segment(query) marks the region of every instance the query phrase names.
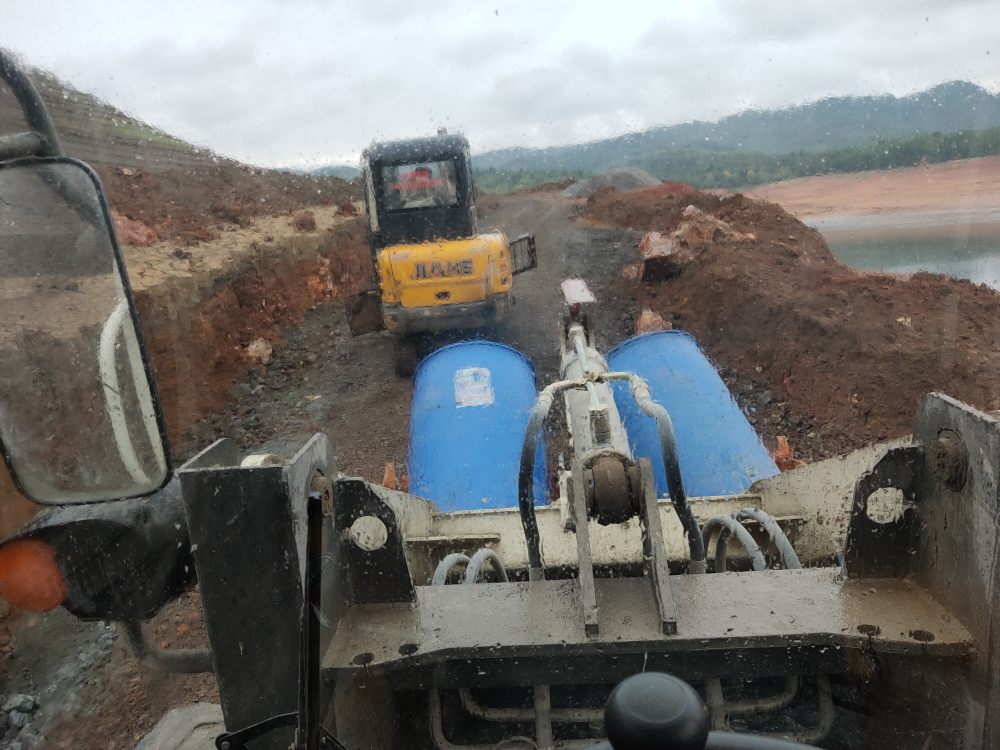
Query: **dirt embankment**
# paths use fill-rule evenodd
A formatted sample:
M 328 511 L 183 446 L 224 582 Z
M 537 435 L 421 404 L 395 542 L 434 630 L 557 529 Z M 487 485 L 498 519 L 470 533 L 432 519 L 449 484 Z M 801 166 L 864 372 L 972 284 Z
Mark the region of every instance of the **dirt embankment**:
M 274 348 L 272 363 L 287 360 L 285 339 L 312 307 L 365 286 L 372 270 L 363 221 L 352 204 L 340 205 L 288 189 L 266 209 L 256 210 L 256 191 L 273 196 L 274 184 L 240 171 L 231 192 L 202 184 L 190 174 L 156 175 L 118 170 L 105 177 L 112 207 L 120 216 L 139 216 L 127 229 L 142 233 L 165 230 L 150 246 L 128 245 L 126 232 L 118 231 L 177 465 L 213 438 L 203 418 L 233 401 L 230 391 L 250 369 L 266 370 L 250 355 L 254 341 Z M 140 668 L 111 630 L 104 636 L 59 610 L 41 615 L 11 611 L 0 601 L 0 684 L 5 692 L 40 694 L 42 707 L 25 729 L 0 727 L 0 743 L 17 740 L 27 748 L 132 747 L 168 709 L 200 700 L 219 700 L 212 675 L 158 675 Z M 151 640 L 161 646 L 193 647 L 207 645 L 196 591 L 169 604 L 148 626 Z M 32 517 L 40 508 L 16 493 L 5 468 L 0 465 L 0 535 L 5 536 Z M 260 429 L 256 422 L 244 428 L 244 439 L 258 444 Z M 44 655 L 66 660 L 76 671 L 47 666 Z M 207 200 L 240 208 L 229 220 Z M 93 660 L 84 664 L 76 651 L 78 641 L 87 643 Z M 90 647 L 103 638 L 107 646 L 99 652 Z M 184 234 L 189 231 L 210 231 L 208 235 Z M 72 700 L 58 691 L 73 690 Z
M 271 170 L 256 170 L 245 165 L 224 164 L 188 170 L 168 169 L 152 173 L 142 169 L 108 166 L 97 168 L 112 207 L 119 217 L 143 224 L 142 228 L 119 222 L 118 231 L 129 236 L 120 238 L 125 243 L 137 236 L 147 240 L 136 244 L 153 244 L 158 241 L 172 240 L 186 246 L 216 239 L 228 229 L 250 227 L 256 218 L 288 214 L 315 207 L 341 206 L 360 197 L 355 186 L 335 177 L 316 178 Z
M 159 252 L 161 258 L 145 262 L 127 257 L 141 321 L 175 455 L 183 458 L 190 450 L 184 436 L 198 421 L 227 404 L 229 389 L 242 378 L 247 368 L 261 364 L 250 356 L 249 344 L 261 339 L 276 350 L 282 346 L 282 328 L 297 325 L 304 311 L 322 301 L 358 291 L 371 276 L 371 262 L 362 221 L 354 217 L 340 217 L 328 209 L 314 212 L 319 226 L 316 232 L 294 232 L 288 216 L 261 220 L 255 229 L 234 232 L 235 238 L 227 237 L 186 252 L 192 258 L 177 258 L 168 243 Z M 130 250 L 128 256 L 149 256 L 152 249 Z
M 253 362 L 247 358 L 247 345 L 261 338 L 274 348 L 280 344 L 279 328 L 297 323 L 303 311 L 323 300 L 351 293 L 366 282 L 372 273 L 363 222 L 357 215 L 355 187 L 339 178 L 317 178 L 229 164 L 190 170 L 168 169 L 154 173 L 110 166 L 99 170 L 113 209 L 170 436 L 177 457 L 185 457 L 188 447 L 181 437 L 206 414 L 220 408 L 227 401 L 227 391 Z
M 789 434 L 800 455 L 816 459 L 910 432 L 918 399 L 936 389 L 984 410 L 1000 409 L 1000 384 L 994 376 L 1000 366 L 1000 297 L 987 287 L 924 272 L 909 277 L 858 272 L 837 261 L 818 232 L 805 226 L 776 204 L 755 201 L 740 195 L 722 198 L 697 191 L 678 199 L 603 191 L 588 201 L 584 216 L 594 222 L 668 232 L 677 227 L 688 204 L 730 225 L 733 231 L 753 238 L 725 238 L 718 234 L 664 280 L 638 284 L 639 300 L 697 337 L 769 444 L 776 434 Z

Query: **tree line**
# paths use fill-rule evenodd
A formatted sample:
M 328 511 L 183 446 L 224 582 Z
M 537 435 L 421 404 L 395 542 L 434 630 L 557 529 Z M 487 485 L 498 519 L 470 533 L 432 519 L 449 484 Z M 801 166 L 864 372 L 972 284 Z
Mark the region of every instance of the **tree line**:
M 716 188 L 734 189 L 800 177 L 837 173 L 849 173 L 899 168 L 978 157 L 1000 155 L 1000 126 L 990 129 L 944 133 L 938 132 L 903 138 L 882 139 L 866 145 L 840 148 L 818 152 L 802 150 L 785 154 L 733 151 L 716 152 L 688 149 L 672 149 L 632 161 L 628 165 L 641 168 L 661 180 L 684 182 L 701 189 Z M 491 168 L 474 172 L 477 186 L 485 192 L 503 193 L 570 178 L 580 179 L 586 176 L 582 171 L 550 170 L 499 170 Z

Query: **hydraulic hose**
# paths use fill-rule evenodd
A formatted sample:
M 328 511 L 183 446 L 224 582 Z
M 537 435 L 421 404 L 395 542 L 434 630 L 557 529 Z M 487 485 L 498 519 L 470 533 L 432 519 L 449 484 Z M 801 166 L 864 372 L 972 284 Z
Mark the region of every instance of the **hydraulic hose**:
M 660 443 L 670 499 L 689 541 L 691 565 L 690 573 L 706 573 L 706 545 L 697 521 L 687 501 L 679 465 L 676 440 L 670 416 L 666 409 L 651 399 L 648 386 L 640 377 L 632 375 L 630 379 L 630 388 L 632 395 L 640 409 L 655 420 Z
M 518 475 L 518 504 L 527 546 L 529 569 L 529 580 L 543 580 L 544 576 L 540 537 L 535 513 L 533 492 L 535 461 L 539 441 L 546 417 L 556 394 L 570 388 L 586 388 L 588 380 L 625 379 L 626 375 L 618 373 L 599 373 L 583 379 L 558 381 L 549 385 L 541 391 L 530 412 L 523 443 Z
M 742 509 L 736 512 L 735 517 L 738 520 L 751 518 L 759 522 L 768 534 L 778 550 L 783 564 L 786 569 L 801 569 L 802 566 L 790 542 L 784 532 L 778 525 L 774 517 L 759 509 L 750 507 Z
M 487 560 L 491 563 L 492 567 L 500 582 L 505 583 L 509 581 L 506 571 L 498 555 L 492 550 L 488 548 L 480 548 L 472 557 L 467 566 L 465 580 L 465 584 L 476 584 L 481 569 L 483 565 Z
M 707 521 L 699 537 L 702 541 L 703 548 L 707 547 L 710 539 L 716 529 L 720 529 L 715 552 L 715 573 L 725 572 L 726 566 L 726 549 L 730 534 L 734 535 L 744 548 L 750 558 L 753 570 L 758 571 L 767 569 L 767 564 L 758 546 L 748 531 L 737 521 L 733 517 L 721 514 L 712 517 Z
M 463 554 L 459 553 L 451 553 L 444 558 L 438 565 L 432 578 L 432 586 L 446 585 L 449 573 L 457 565 L 463 565 L 468 566 L 470 562 L 470 558 Z
M 523 443 L 518 475 L 518 499 L 520 515 L 526 539 L 529 569 L 529 580 L 544 580 L 540 538 L 534 506 L 533 488 L 536 453 L 542 430 L 556 391 L 569 386 L 564 384 L 572 381 L 560 381 L 545 388 L 539 395 L 530 412 Z

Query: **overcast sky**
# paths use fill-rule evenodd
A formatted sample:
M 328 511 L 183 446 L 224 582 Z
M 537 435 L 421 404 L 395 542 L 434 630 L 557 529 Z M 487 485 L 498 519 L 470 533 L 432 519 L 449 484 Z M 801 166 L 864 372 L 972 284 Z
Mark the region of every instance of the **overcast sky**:
M 776 108 L 842 94 L 911 93 L 945 81 L 963 78 L 1000 92 L 1000 3 L 909 0 L 803 0 L 755 2 L 709 1 L 604 2 L 475 0 L 360 0 L 348 2 L 174 0 L 152 3 L 106 0 L 0 0 L 0 45 L 127 112 L 166 131 L 230 157 L 265 166 L 356 164 L 361 149 L 374 139 L 431 134 L 438 126 L 463 129 L 476 151 L 515 145 L 537 146 L 584 141 L 656 125 L 717 118 L 751 107 Z

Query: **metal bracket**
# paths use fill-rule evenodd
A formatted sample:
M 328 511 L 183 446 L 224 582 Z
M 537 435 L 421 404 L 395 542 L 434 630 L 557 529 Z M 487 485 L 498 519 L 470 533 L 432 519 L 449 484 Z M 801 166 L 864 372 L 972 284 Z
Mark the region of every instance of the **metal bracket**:
M 304 600 L 309 496 L 316 471 L 327 477 L 337 476 L 330 443 L 324 435 L 318 433 L 285 465 L 242 467 L 238 447 L 230 440 L 220 440 L 182 466 L 179 472 L 201 597 L 226 727 L 245 727 L 259 723 L 262 718 L 296 711 L 301 640 L 301 616 Z M 259 741 L 258 748 L 287 747 L 288 740 L 281 731 Z
M 598 610 L 589 537 L 588 520 L 582 462 L 574 460 L 569 487 L 569 494 L 572 504 L 572 512 L 575 519 L 575 526 L 581 602 L 586 636 L 593 637 L 599 635 Z
M 416 602 L 416 592 L 406 555 L 401 525 L 396 509 L 367 482 L 358 478 L 341 478 L 335 483 L 334 524 L 346 563 L 352 603 L 361 604 L 403 602 Z M 362 548 L 349 537 L 354 522 L 363 517 L 374 517 L 384 526 L 386 537 L 381 545 L 373 549 Z
M 919 499 L 924 462 L 924 448 L 919 446 L 892 449 L 869 471 L 856 482 L 844 560 L 850 577 L 902 577 L 907 575 L 916 541 L 915 513 L 908 507 Z M 873 492 L 885 488 L 895 488 L 903 492 L 905 504 L 903 513 L 898 519 L 884 523 L 873 521 L 868 514 L 868 501 Z
M 642 496 L 641 519 L 643 531 L 643 553 L 646 571 L 652 584 L 659 611 L 663 635 L 673 635 L 677 633 L 677 618 L 669 578 L 669 570 L 651 463 L 649 459 L 641 458 L 637 462 L 641 472 Z
M 297 725 L 298 713 L 287 713 L 277 715 L 255 724 L 233 732 L 223 733 L 216 738 L 215 745 L 218 750 L 244 750 L 251 741 L 275 729 Z M 348 750 L 342 743 L 321 725 L 320 729 L 319 745 L 323 748 L 331 748 L 335 750 Z
M 236 731 L 219 734 L 215 743 L 217 750 L 244 750 L 248 742 L 276 729 L 281 727 L 294 726 L 298 718 L 298 714 L 293 712 L 273 716 L 257 723 Z
M 537 254 L 534 236 L 527 234 L 522 234 L 509 242 L 509 247 L 512 271 L 512 275 L 516 275 L 537 268 Z

